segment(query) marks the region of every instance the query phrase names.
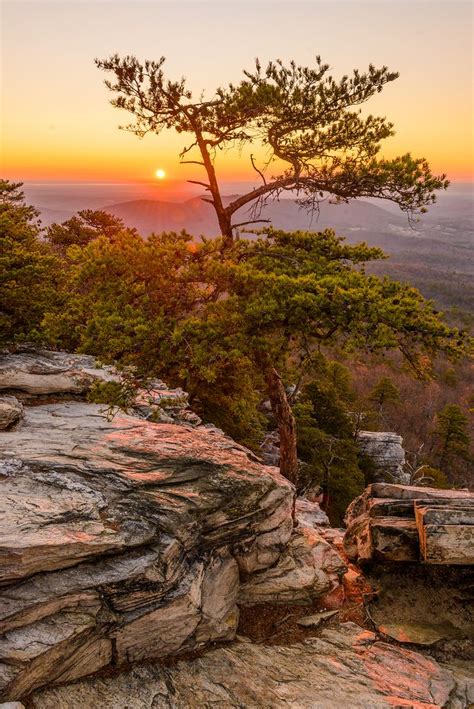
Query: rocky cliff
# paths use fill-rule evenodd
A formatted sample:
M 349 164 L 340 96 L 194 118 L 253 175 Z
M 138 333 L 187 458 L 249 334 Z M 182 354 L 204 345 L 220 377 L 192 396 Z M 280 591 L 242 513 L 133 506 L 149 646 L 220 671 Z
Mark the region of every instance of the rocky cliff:
M 120 709 L 211 707 L 322 707 L 414 707 L 464 709 L 474 700 L 474 688 L 464 664 L 450 666 L 386 639 L 404 637 L 386 629 L 384 607 L 393 615 L 393 599 L 382 602 L 376 627 L 365 603 L 379 594 L 343 553 L 343 531 L 328 528 L 328 519 L 315 503 L 298 499 L 290 482 L 213 426 L 206 426 L 188 409 L 186 393 L 157 381 L 136 396 L 125 414 L 87 401 L 87 393 L 96 381 L 118 381 L 115 370 L 99 367 L 92 357 L 46 352 L 23 351 L 0 355 L 0 701 L 26 700 L 28 706 L 49 709 L 97 707 Z M 354 560 L 373 531 L 374 508 L 415 508 L 410 488 L 390 487 L 391 498 L 374 500 L 374 485 L 350 507 L 345 545 Z M 458 622 L 458 636 L 462 643 L 470 615 L 464 610 Z M 433 519 L 433 505 L 424 505 L 430 512 L 420 513 L 420 526 Z M 261 639 L 250 639 L 256 627 L 266 628 Z M 446 595 L 446 604 L 453 613 L 453 596 Z M 396 502 L 392 488 L 402 489 Z
M 58 353 L 21 353 L 4 356 L 0 364 L 0 387 L 5 391 L 4 407 L 12 405 L 19 416 L 9 416 L 0 437 L 0 477 L 2 516 L 0 532 L 0 683 L 4 698 L 18 698 L 47 683 L 67 682 L 102 669 L 201 648 L 212 641 L 234 638 L 239 615 L 238 604 L 253 604 L 270 599 L 276 602 L 313 599 L 336 588 L 346 567 L 338 553 L 313 529 L 300 524 L 294 531 L 294 489 L 288 481 L 216 429 L 190 423 L 182 392 L 164 389 L 159 382 L 152 395 L 153 405 L 166 402 L 165 420 L 173 413 L 175 424 L 143 420 L 143 400 L 135 414 L 118 413 L 111 420 L 101 406 L 78 400 L 96 379 L 115 377 L 114 372 L 98 368 L 91 359 Z

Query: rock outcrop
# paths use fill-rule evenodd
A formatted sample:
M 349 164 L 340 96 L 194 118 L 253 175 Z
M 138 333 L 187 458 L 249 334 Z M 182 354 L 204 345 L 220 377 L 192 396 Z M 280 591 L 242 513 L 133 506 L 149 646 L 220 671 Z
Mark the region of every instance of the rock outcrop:
M 391 432 L 382 432 L 360 431 L 357 438 L 358 446 L 361 454 L 370 460 L 374 468 L 374 475 L 376 480 L 404 484 L 409 484 L 410 480 L 410 475 L 404 472 L 405 458 L 405 451 L 402 445 L 403 441 L 402 437 L 395 433 Z
M 99 365 L 93 356 L 24 348 L 12 353 L 0 354 L 0 391 L 14 395 L 26 403 L 40 400 L 83 398 L 96 383 L 122 382 L 122 375 L 112 367 Z M 188 394 L 180 388 L 171 389 L 160 380 L 155 379 L 148 383 L 146 388 L 137 389 L 134 399 L 130 404 L 130 410 L 134 415 L 158 422 L 171 423 L 176 422 L 197 425 L 201 423 L 199 417 L 188 408 Z
M 369 486 L 349 507 L 345 519 L 347 526 L 344 543 L 345 550 L 349 558 L 360 562 L 375 561 L 421 561 L 428 564 L 469 565 L 474 564 L 474 494 L 467 491 L 446 490 L 423 487 L 413 487 L 382 483 L 376 483 Z
M 267 578 L 265 598 L 273 602 L 283 597 L 309 601 L 337 585 L 345 565 L 335 550 L 311 528 L 294 528 L 294 488 L 285 478 L 215 428 L 183 422 L 183 407 L 172 423 L 158 423 L 119 411 L 111 420 L 102 406 L 78 400 L 97 379 L 117 376 L 111 369 L 102 374 L 92 358 L 42 352 L 36 365 L 32 352 L 6 356 L 0 363 L 0 384 L 9 395 L 13 392 L 26 403 L 22 419 L 0 433 L 0 698 L 15 700 L 46 684 L 65 683 L 104 669 L 203 648 L 210 642 L 235 637 L 239 614 L 238 603 L 251 597 L 252 577 L 258 577 L 261 589 L 265 572 L 276 572 Z
M 346 705 L 356 709 L 395 707 L 465 709 L 474 699 L 474 684 L 467 671 L 459 667 L 454 671 L 416 652 L 377 641 L 375 634 L 352 623 L 345 623 L 337 628 L 324 630 L 321 635 L 287 647 L 238 642 L 229 647 L 215 649 L 198 658 L 178 662 L 169 668 L 152 663 L 114 677 L 98 678 L 36 693 L 31 698 L 31 706 L 37 709 L 74 709 L 78 707 L 145 709 L 168 707 L 175 709 L 216 706 L 229 708 L 258 707 L 316 709 L 338 709 Z

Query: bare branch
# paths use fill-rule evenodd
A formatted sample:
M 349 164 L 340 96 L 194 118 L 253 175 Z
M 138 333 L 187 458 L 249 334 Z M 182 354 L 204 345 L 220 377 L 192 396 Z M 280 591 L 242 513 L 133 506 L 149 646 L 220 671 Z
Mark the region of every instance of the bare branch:
M 235 224 L 232 224 L 232 228 L 237 228 L 245 225 L 257 223 L 269 223 L 272 221 L 269 219 L 254 219 L 252 220 L 246 221 Z
M 207 190 L 209 191 L 210 190 L 210 186 L 208 183 L 200 182 L 202 181 L 191 180 L 187 180 L 188 183 L 194 184 L 202 186 Z
M 266 179 L 262 171 L 258 169 L 255 163 L 253 154 L 251 154 L 250 157 L 251 163 L 253 168 L 261 177 L 264 184 L 265 186 L 267 183 Z

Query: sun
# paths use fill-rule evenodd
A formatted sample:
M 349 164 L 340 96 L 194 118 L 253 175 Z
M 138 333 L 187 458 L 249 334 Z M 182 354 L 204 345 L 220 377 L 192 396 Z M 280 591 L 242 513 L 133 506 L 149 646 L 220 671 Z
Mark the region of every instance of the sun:
M 157 179 L 162 180 L 166 177 L 166 171 L 160 168 L 155 171 L 155 175 Z

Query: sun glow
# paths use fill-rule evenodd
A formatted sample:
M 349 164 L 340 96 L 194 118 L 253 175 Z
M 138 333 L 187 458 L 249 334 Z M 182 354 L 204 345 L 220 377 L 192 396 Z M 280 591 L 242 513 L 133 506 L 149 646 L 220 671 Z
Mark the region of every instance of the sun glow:
M 161 180 L 165 179 L 166 175 L 166 172 L 162 169 L 160 168 L 155 171 L 155 175 L 157 179 Z

